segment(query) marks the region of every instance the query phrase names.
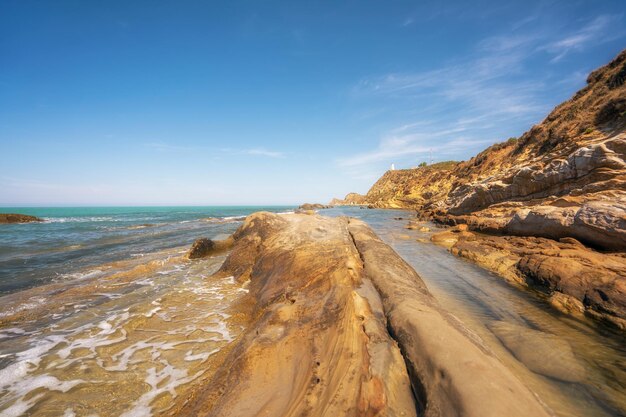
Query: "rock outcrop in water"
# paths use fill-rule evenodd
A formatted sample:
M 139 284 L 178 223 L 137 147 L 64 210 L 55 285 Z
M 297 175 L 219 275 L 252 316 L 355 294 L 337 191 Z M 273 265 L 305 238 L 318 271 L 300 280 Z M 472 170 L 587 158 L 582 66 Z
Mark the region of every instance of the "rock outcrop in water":
M 251 322 L 214 376 L 172 413 L 182 415 L 234 416 L 254 415 L 275 416 L 448 416 L 457 415 L 482 417 L 546 416 L 550 415 L 530 391 L 458 321 L 439 307 L 418 275 L 362 222 L 345 218 L 325 218 L 317 215 L 256 213 L 248 217 L 233 237 L 235 246 L 217 274 L 248 282 Z
M 300 205 L 297 210 L 302 211 L 307 211 L 323 209 L 329 208 L 330 206 L 317 203 L 305 203 L 301 205 Z
M 586 314 L 622 329 L 626 329 L 626 255 L 620 253 L 614 254 L 601 253 L 588 248 L 572 238 L 564 238 L 559 241 L 543 238 L 525 238 L 514 236 L 492 236 L 468 231 L 466 224 L 434 235 L 430 238 L 435 242 L 450 249 L 452 253 L 470 260 L 485 268 L 497 273 L 509 281 L 538 288 L 548 293 L 550 303 L 558 309 L 566 313 L 576 315 Z
M 494 235 L 517 236 L 515 248 L 525 247 L 526 252 L 537 251 L 537 238 L 553 239 L 545 245 L 558 245 L 559 239 L 574 239 L 591 248 L 623 254 L 626 249 L 626 84 L 623 75 L 626 71 L 626 51 L 622 51 L 612 62 L 590 74 L 586 86 L 567 101 L 558 106 L 540 123 L 521 136 L 490 147 L 468 161 L 442 163 L 416 169 L 388 171 L 368 191 L 364 203 L 381 208 L 403 208 L 416 210 L 420 218 L 428 218 L 447 225 L 466 224 L 471 230 Z M 622 318 L 626 313 L 622 300 L 626 297 L 624 275 L 617 270 L 612 293 L 605 300 L 604 292 L 595 283 L 604 278 L 588 279 L 588 275 L 572 274 L 566 280 L 564 273 L 546 278 L 549 274 L 534 263 L 509 263 L 509 268 L 524 270 L 549 290 L 569 294 L 564 288 L 576 287 L 575 296 L 596 311 Z M 560 263 L 558 250 L 547 250 L 541 264 Z M 602 264 L 603 255 L 594 251 L 594 262 L 584 264 L 587 269 Z M 494 251 L 492 241 L 485 240 L 482 252 Z M 604 311 L 607 302 L 612 303 L 608 311 Z M 611 254 L 605 258 L 611 264 Z M 601 303 L 594 301 L 599 296 Z
M 35 216 L 21 214 L 9 213 L 0 213 L 0 224 L 19 223 L 39 222 L 43 222 L 44 220 Z
M 198 238 L 192 245 L 190 249 L 187 254 L 187 259 L 194 259 L 201 258 L 221 253 L 231 248 L 233 244 L 232 237 L 224 240 L 213 240 L 206 238 Z

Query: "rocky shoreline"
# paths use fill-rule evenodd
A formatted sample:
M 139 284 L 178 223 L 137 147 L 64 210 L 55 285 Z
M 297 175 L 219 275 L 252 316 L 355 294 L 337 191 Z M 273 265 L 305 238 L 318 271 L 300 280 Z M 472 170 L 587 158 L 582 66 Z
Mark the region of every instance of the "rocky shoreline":
M 440 307 L 415 271 L 361 221 L 345 218 L 328 218 L 313 214 L 278 215 L 267 213 L 257 213 L 248 217 L 232 238 L 232 250 L 216 275 L 231 276 L 239 282 L 248 282 L 248 326 L 216 372 L 186 400 L 172 409 L 171 414 L 225 416 L 255 415 L 436 416 L 460 415 L 471 416 L 546 416 L 550 414 L 531 391 L 518 379 L 464 326 Z
M 438 239 L 455 253 L 496 272 L 506 280 L 537 285 L 547 292 L 556 308 L 574 314 L 584 313 L 623 329 L 626 316 L 626 275 L 623 270 L 626 251 L 626 79 L 626 51 L 622 51 L 613 61 L 589 74 L 586 86 L 567 101 L 559 105 L 540 123 L 521 136 L 494 145 L 467 161 L 461 162 L 448 161 L 420 168 L 388 171 L 371 188 L 366 195 L 349 194 L 344 200 L 332 200 L 337 205 L 361 204 L 378 208 L 401 208 L 415 211 L 418 218 L 450 226 L 463 225 L 466 229 L 457 234 L 449 233 Z
M 499 275 L 509 282 L 545 292 L 551 305 L 562 312 L 576 316 L 589 316 L 621 330 L 626 330 L 626 295 L 624 277 L 626 277 L 626 254 L 600 253 L 589 248 L 572 238 L 563 238 L 558 241 L 544 238 L 525 238 L 514 236 L 493 236 L 469 231 L 466 225 L 461 225 L 435 234 L 430 238 L 433 242 L 449 249 L 451 253 L 469 260 Z

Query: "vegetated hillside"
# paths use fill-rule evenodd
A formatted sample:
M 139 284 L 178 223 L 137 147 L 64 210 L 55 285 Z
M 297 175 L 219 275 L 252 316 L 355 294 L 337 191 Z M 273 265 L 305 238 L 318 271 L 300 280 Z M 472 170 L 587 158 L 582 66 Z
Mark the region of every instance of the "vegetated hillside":
M 409 208 L 418 210 L 421 215 L 451 224 L 466 223 L 476 230 L 526 236 L 541 236 L 550 238 L 573 237 L 591 246 L 613 250 L 626 250 L 626 55 L 626 49 L 610 63 L 590 74 L 586 86 L 567 101 L 559 105 L 540 123 L 518 138 L 494 145 L 467 161 L 457 163 L 444 163 L 416 169 L 389 171 L 374 184 L 367 194 L 365 204 L 383 208 Z
M 431 208 L 433 204 L 446 198 L 456 179 L 454 169 L 458 166 L 458 162 L 448 161 L 419 168 L 387 171 L 371 188 L 365 197 L 367 203 L 380 208 L 412 208 L 420 210 Z

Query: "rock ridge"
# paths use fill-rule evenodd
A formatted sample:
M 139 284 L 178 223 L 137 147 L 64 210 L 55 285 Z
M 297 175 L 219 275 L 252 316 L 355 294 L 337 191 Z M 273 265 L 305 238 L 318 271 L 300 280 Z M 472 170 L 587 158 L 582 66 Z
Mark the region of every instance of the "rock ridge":
M 261 415 L 274 416 L 461 416 L 546 416 L 551 415 L 531 392 L 473 335 L 440 307 L 418 275 L 362 222 L 345 218 L 328 218 L 313 214 L 288 214 L 257 213 L 248 217 L 233 236 L 233 248 L 217 274 L 248 283 L 249 324 L 211 380 L 186 402 L 173 408 L 172 414 L 219 416 Z

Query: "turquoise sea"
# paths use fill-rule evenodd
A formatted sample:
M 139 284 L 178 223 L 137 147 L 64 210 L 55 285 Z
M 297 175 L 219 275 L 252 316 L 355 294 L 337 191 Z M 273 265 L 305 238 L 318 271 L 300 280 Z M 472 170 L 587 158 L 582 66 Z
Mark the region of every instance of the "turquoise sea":
M 46 219 L 44 223 L 0 225 L 0 295 L 48 283 L 84 278 L 85 272 L 89 267 L 133 257 L 138 257 L 157 251 L 190 244 L 198 237 L 215 237 L 219 235 L 232 233 L 238 225 L 238 220 L 255 211 L 290 212 L 294 207 L 284 206 L 197 206 L 191 207 L 49 207 L 14 207 L 0 208 L 0 212 L 34 215 Z

